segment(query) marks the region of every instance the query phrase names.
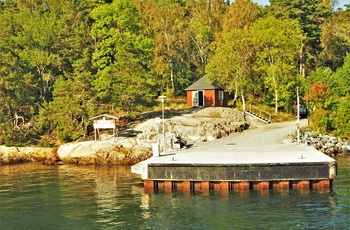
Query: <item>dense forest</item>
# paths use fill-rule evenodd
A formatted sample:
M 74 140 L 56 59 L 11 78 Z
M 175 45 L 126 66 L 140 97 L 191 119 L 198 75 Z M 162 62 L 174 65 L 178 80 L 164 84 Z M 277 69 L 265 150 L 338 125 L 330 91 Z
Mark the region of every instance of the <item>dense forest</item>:
M 249 0 L 237 0 L 233 2 L 220 0 L 50 0 L 0 0 L 0 144 L 13 145 L 36 145 L 49 146 L 54 139 L 56 143 L 72 141 L 84 135 L 90 118 L 103 113 L 114 115 L 134 113 L 153 110 L 159 103 L 157 97 L 162 94 L 172 98 L 183 97 L 188 86 L 203 76 L 224 83 L 233 102 L 244 107 L 246 103 L 261 104 L 274 108 L 275 113 L 292 111 L 292 102 L 296 97 L 296 87 L 300 89 L 300 94 L 308 103 L 312 111 L 310 118 L 313 129 L 323 133 L 332 133 L 340 137 L 350 138 L 350 5 L 338 7 L 337 1 L 325 0 L 271 0 L 269 6 L 260 6 Z

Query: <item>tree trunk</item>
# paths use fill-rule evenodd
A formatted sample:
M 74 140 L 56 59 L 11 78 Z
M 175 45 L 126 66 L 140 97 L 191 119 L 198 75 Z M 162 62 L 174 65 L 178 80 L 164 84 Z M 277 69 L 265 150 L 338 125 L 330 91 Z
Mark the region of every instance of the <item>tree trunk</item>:
M 243 90 L 241 87 L 241 95 L 242 101 L 243 111 L 247 110 L 246 109 L 245 97 L 244 96 Z
M 233 106 L 235 106 L 237 101 L 238 93 L 237 94 L 238 91 L 237 84 L 235 84 L 235 91 L 233 101 Z
M 306 72 L 305 70 L 306 66 L 303 60 L 303 59 L 305 55 L 304 50 L 304 45 L 301 49 L 300 57 L 299 72 L 303 77 L 304 79 L 306 76 Z
M 278 91 L 279 90 L 275 89 L 275 112 L 277 115 L 278 111 Z

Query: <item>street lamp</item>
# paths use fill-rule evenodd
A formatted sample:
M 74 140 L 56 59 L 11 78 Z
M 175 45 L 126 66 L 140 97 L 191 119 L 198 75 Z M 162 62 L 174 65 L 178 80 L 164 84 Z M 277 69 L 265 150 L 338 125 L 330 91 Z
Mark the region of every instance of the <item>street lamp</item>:
M 165 129 L 164 114 L 164 100 L 166 97 L 167 96 L 162 96 L 164 95 L 160 96 L 157 98 L 161 99 L 162 105 L 162 124 L 163 140 L 163 149 L 164 153 L 166 152 L 166 148 L 165 135 Z
M 159 145 L 160 144 L 159 131 L 159 125 L 161 121 L 162 120 L 158 117 L 156 117 L 155 120 L 155 122 L 157 126 L 157 144 Z
M 299 91 L 299 87 L 296 88 L 297 94 L 297 119 L 296 123 L 297 135 L 297 144 L 300 144 L 300 106 Z

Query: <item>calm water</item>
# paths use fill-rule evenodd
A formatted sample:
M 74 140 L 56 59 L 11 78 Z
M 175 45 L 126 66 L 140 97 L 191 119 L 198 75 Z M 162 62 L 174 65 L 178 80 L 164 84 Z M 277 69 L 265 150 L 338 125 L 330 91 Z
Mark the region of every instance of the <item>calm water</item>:
M 288 191 L 284 192 L 274 191 L 261 192 L 257 191 L 241 192 L 236 192 L 226 195 L 214 194 L 207 196 L 199 193 L 191 194 L 184 194 L 180 191 L 173 193 L 160 193 L 149 195 L 144 193 L 142 181 L 137 175 L 130 174 L 130 166 L 78 166 L 72 165 L 46 166 L 35 163 L 5 166 L 0 166 L 0 229 L 350 229 L 350 159 L 338 161 L 338 174 L 333 191 Z

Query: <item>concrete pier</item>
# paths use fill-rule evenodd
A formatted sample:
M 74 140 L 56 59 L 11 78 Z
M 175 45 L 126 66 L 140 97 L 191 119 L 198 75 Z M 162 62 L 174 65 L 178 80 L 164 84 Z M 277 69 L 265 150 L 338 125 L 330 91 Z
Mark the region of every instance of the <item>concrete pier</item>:
M 255 130 L 250 130 L 211 142 L 199 143 L 188 149 L 178 150 L 168 150 L 157 157 L 153 157 L 136 165 L 132 166 L 132 172 L 139 174 L 144 181 L 144 187 L 147 192 L 153 192 L 159 190 L 170 191 L 181 190 L 185 192 L 199 191 L 206 193 L 214 190 L 224 194 L 232 191 L 280 189 L 278 190 L 295 189 L 330 189 L 333 185 L 333 180 L 336 175 L 336 160 L 304 144 L 295 144 L 288 140 L 288 134 L 294 133 L 295 127 L 293 122 L 262 125 Z

